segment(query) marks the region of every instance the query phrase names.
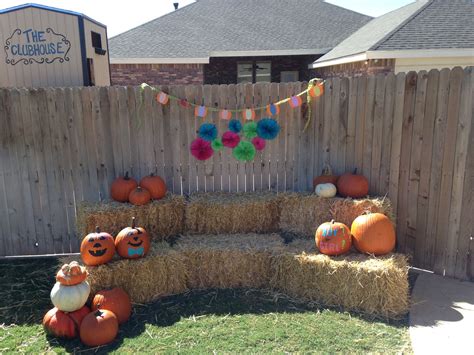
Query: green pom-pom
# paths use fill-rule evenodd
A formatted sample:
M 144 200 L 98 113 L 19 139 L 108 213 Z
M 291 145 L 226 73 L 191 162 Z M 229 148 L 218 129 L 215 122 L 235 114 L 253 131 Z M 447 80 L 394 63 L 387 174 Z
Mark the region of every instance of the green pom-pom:
M 223 145 L 222 140 L 219 138 L 213 140 L 211 146 L 214 151 L 218 151 L 222 150 L 224 146 Z
M 244 136 L 248 139 L 252 139 L 256 137 L 258 135 L 257 130 L 257 123 L 256 123 L 252 121 L 247 123 L 243 126 L 243 132 Z
M 234 158 L 240 161 L 251 161 L 255 158 L 256 150 L 254 146 L 251 142 L 245 141 L 241 141 L 233 150 L 233 154 Z

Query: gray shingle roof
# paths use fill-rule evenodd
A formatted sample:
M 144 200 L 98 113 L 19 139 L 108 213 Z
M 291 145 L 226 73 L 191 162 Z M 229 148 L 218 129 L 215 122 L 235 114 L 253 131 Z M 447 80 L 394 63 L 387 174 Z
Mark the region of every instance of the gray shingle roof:
M 213 51 L 307 50 L 317 53 L 326 53 L 349 35 L 368 22 L 372 18 L 319 0 L 199 0 L 194 3 L 110 39 L 109 45 L 111 58 L 208 58 Z
M 474 48 L 473 20 L 474 16 L 474 4 L 472 0 L 419 0 L 410 4 L 372 20 L 343 41 L 331 51 L 316 61 L 318 63 L 375 50 L 397 50 L 451 48 Z

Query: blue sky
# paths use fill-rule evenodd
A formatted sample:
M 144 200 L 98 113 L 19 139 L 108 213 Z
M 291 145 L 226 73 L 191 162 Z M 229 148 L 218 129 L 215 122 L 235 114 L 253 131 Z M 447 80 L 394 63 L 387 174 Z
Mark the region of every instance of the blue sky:
M 107 25 L 109 36 L 113 36 L 174 10 L 173 2 L 178 1 L 181 7 L 194 2 L 193 0 L 137 0 L 133 1 L 127 0 L 0 0 L 0 9 L 20 5 L 29 2 L 33 2 L 46 5 L 75 11 L 83 13 Z M 415 0 L 327 0 L 327 2 L 375 17 L 405 5 Z

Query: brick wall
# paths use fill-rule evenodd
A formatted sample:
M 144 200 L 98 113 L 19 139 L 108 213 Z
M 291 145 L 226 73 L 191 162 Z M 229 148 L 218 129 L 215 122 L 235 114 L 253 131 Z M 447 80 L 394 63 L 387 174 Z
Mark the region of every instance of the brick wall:
M 395 59 L 380 59 L 376 60 L 372 59 L 367 61 L 362 61 L 332 66 L 314 69 L 313 72 L 315 76 L 323 78 L 333 77 L 337 76 L 341 77 L 346 76 L 351 76 L 374 75 L 380 73 L 387 73 L 394 72 L 395 66 Z
M 112 85 L 139 85 L 144 82 L 153 85 L 190 84 L 203 84 L 204 80 L 203 73 L 203 64 L 111 64 L 111 77 Z

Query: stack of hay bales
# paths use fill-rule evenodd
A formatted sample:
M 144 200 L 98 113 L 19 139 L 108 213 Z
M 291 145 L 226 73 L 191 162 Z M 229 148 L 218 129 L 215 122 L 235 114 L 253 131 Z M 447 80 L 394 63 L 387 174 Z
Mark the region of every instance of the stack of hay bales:
M 185 200 L 183 196 L 168 194 L 163 199 L 155 201 L 143 206 L 136 206 L 126 203 L 122 203 L 111 201 L 96 203 L 90 203 L 84 202 L 79 205 L 76 226 L 79 237 L 82 238 L 95 230 L 95 226 L 99 226 L 101 230 L 109 233 L 115 235 L 126 226 L 130 226 L 132 217 L 137 217 L 137 224 L 145 228 L 154 240 L 164 240 L 171 236 L 177 235 L 183 232 L 185 208 Z

